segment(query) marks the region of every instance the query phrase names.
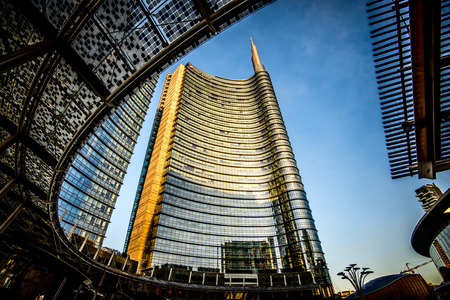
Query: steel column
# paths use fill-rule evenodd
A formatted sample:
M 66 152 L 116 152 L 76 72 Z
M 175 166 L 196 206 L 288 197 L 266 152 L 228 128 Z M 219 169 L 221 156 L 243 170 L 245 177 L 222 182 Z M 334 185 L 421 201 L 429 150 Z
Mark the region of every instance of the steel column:
M 128 261 L 129 257 L 129 255 L 127 255 L 127 256 L 124 263 L 122 267 L 122 271 L 124 271 Z
M 202 16 L 207 22 L 210 29 L 212 33 L 216 33 L 217 29 L 216 31 L 215 27 L 214 27 L 210 18 L 211 11 L 208 6 L 208 2 L 207 4 L 206 1 L 202 0 L 194 0 L 194 2 L 196 5 L 194 6 L 199 12 Z
M 0 74 L 1 74 L 30 61 L 48 53 L 56 49 L 56 45 L 55 40 L 44 40 L 35 44 L 26 46 L 18 50 L 12 52 L 6 55 L 0 56 Z
M 0 233 L 3 233 L 23 209 L 24 209 L 25 205 L 24 203 L 21 203 L 13 212 L 3 223 L 0 227 Z
M 90 233 L 88 234 L 87 234 L 82 244 L 78 250 L 80 252 L 82 251 L 86 244 L 89 237 L 90 237 Z
M 13 145 L 18 141 L 18 135 L 11 135 L 5 140 L 1 143 L 0 148 L 0 154 L 2 154 Z
M 16 183 L 17 182 L 17 178 L 12 178 L 0 191 L 0 199 L 2 199 Z
M 57 300 L 59 298 L 59 294 L 60 294 L 67 280 L 67 276 L 66 278 L 65 276 L 59 287 L 53 298 L 53 300 Z
M 414 104 L 415 126 L 418 166 L 419 178 L 423 178 L 436 179 L 436 161 L 441 157 L 440 114 L 440 1 L 434 0 L 429 1 L 419 0 L 410 1 L 410 12 L 411 48 Z

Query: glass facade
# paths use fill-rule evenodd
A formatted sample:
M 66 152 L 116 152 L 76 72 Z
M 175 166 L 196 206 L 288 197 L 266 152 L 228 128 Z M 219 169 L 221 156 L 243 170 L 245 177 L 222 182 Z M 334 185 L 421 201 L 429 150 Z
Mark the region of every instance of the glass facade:
M 315 278 L 319 273 L 329 281 L 324 256 L 303 186 L 268 73 L 263 69 L 257 71 L 250 79 L 240 80 L 225 79 L 208 74 L 189 64 L 179 66 L 173 73 L 167 76 L 159 104 L 162 111 L 155 122 L 149 148 L 152 154 L 141 182 L 132 215 L 125 249 L 132 259 L 141 261 L 141 271 L 167 266 L 226 273 L 243 273 L 308 271 Z
M 450 250 L 450 225 L 447 225 L 438 235 L 434 240 L 430 246 L 429 251 L 430 256 L 438 270 L 442 267 L 450 268 L 450 256 L 449 258 Z
M 67 172 L 59 194 L 58 203 L 58 212 L 61 220 L 60 224 L 67 234 L 71 232 L 87 237 L 98 245 L 103 241 L 119 192 L 128 165 L 154 90 L 156 80 L 152 80 L 143 85 L 138 91 L 131 96 L 107 118 L 105 122 L 94 132 L 75 158 Z

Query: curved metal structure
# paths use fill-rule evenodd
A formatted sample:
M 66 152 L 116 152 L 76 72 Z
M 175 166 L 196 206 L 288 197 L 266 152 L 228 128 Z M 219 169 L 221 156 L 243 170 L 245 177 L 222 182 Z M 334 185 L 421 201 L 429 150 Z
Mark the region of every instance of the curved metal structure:
M 0 148 L 1 250 L 4 255 L 3 268 L 15 259 L 18 263 L 7 270 L 11 270 L 26 262 L 40 262 L 54 271 L 77 269 L 81 280 L 91 288 L 87 274 L 93 271 L 125 278 L 135 277 L 104 266 L 78 250 L 85 248 L 85 243 L 77 246 L 69 242 L 66 236 L 83 236 L 99 234 L 97 242 L 101 243 L 102 233 L 91 228 L 78 226 L 77 220 L 70 223 L 70 210 L 66 207 L 58 213 L 58 201 L 68 200 L 75 191 L 84 194 L 77 199 L 93 198 L 91 208 L 81 205 L 77 209 L 96 212 L 92 216 L 97 217 L 98 211 L 107 202 L 106 193 L 117 194 L 122 177 L 113 175 L 119 170 L 125 171 L 152 94 L 155 81 L 161 72 L 180 58 L 229 26 L 272 1 L 268 0 L 229 1 L 225 0 L 159 1 L 90 0 L 72 1 L 23 0 L 13 1 L 2 0 L 1 9 L 0 106 Z M 84 177 L 85 186 L 63 186 L 78 181 L 67 179 L 75 174 Z M 65 233 L 59 223 L 60 219 L 69 224 Z M 113 184 L 104 184 L 109 178 L 114 180 Z M 115 139 L 119 146 L 107 143 Z M 118 137 L 129 138 L 126 142 Z M 76 168 L 78 173 L 69 171 Z M 61 192 L 64 188 L 64 200 Z
M 437 248 L 436 243 L 438 244 L 444 240 L 445 256 L 448 255 L 449 249 L 448 242 L 448 238 L 450 230 L 449 223 L 450 225 L 450 217 L 448 211 L 450 204 L 450 189 L 445 192 L 433 206 L 421 219 L 416 226 L 412 235 L 411 242 L 413 249 L 420 254 L 427 257 L 432 257 L 436 266 L 443 266 L 437 263 L 440 260 L 442 264 L 442 259 L 434 259 L 440 256 L 435 254 Z M 446 267 L 450 267 L 450 260 L 446 259 Z

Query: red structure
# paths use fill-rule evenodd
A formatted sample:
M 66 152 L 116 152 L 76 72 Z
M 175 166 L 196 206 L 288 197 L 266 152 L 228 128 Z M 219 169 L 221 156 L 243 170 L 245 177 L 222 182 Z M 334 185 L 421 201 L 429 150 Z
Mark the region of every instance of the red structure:
M 391 275 L 380 277 L 369 282 L 364 286 L 364 300 L 380 300 L 395 299 L 399 300 L 406 299 L 425 300 L 430 293 L 427 284 L 421 275 L 417 274 L 394 274 L 396 275 Z M 359 298 L 357 294 L 353 293 L 344 299 L 357 299 Z

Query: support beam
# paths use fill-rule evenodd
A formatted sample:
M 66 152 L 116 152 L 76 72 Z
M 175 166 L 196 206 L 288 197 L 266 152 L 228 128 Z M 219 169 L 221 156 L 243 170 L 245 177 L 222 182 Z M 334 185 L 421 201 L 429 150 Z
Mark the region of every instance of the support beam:
M 88 233 L 85 238 L 82 244 L 78 250 L 80 252 L 83 250 L 86 244 L 88 239 L 89 239 L 90 235 L 90 233 Z
M 8 149 L 18 141 L 18 135 L 11 135 L 0 144 L 0 155 L 1 155 Z
M 67 277 L 64 277 L 57 291 L 54 296 L 53 300 L 57 300 L 58 299 L 61 292 L 64 287 L 67 280 Z
M 407 73 L 410 66 L 405 64 L 405 54 L 402 50 L 405 46 L 405 42 L 402 37 L 403 35 L 403 31 L 402 27 L 404 26 L 403 21 L 401 10 L 403 9 L 405 4 L 399 4 L 400 0 L 395 0 L 395 5 L 391 8 L 395 11 L 396 37 L 396 43 L 399 50 L 398 53 L 398 67 L 399 79 L 400 87 L 398 91 L 399 94 L 401 90 L 402 107 L 401 111 L 399 108 L 399 115 L 403 115 L 403 119 L 406 121 L 409 117 L 408 110 L 409 103 L 408 102 L 408 86 Z M 408 132 L 404 132 L 400 135 L 405 138 L 406 147 L 408 148 L 407 155 L 408 163 L 411 164 L 415 162 L 415 160 L 412 154 L 413 144 L 414 143 L 412 133 Z M 385 133 L 387 129 L 386 124 L 384 124 Z M 414 174 L 410 171 L 409 174 L 411 176 Z M 389 142 L 386 142 L 390 145 L 393 145 Z
M 58 40 L 58 45 L 57 50 L 61 56 L 65 59 L 77 73 L 92 90 L 96 95 L 103 99 L 106 99 L 110 93 L 102 81 L 97 76 L 87 65 L 83 59 L 79 55 L 70 45 L 67 40 L 71 37 L 65 35 L 66 31 L 62 32 L 58 32 L 48 20 L 29 0 L 16 0 L 16 8 L 20 11 L 47 40 Z M 78 6 L 77 9 L 82 10 Z
M 75 223 L 71 230 L 67 236 L 67 239 L 70 240 L 78 225 L 78 223 Z
M 26 46 L 22 48 L 0 57 L 0 74 L 8 71 L 14 68 L 37 58 L 50 52 L 55 50 L 56 46 L 55 40 L 44 40 L 35 44 Z
M 47 199 L 47 192 L 43 190 L 35 184 L 26 178 L 24 177 L 19 177 L 18 179 L 20 184 L 27 187 L 27 189 L 33 193 L 37 196 L 42 200 L 46 201 Z M 15 173 L 14 169 L 9 166 L 8 166 L 2 162 L 0 162 L 0 171 L 14 179 Z
M 170 268 L 170 269 L 167 281 L 170 281 L 171 280 L 171 276 L 172 274 L 173 268 Z
M 124 271 L 126 267 L 129 257 L 129 256 L 128 254 L 125 260 L 121 270 Z
M 213 25 L 211 20 L 209 16 L 211 15 L 211 11 L 207 4 L 205 0 L 194 0 L 195 5 L 194 6 L 194 7 L 202 16 L 206 21 L 210 30 L 212 33 L 216 33 L 217 31 Z
M 97 258 L 99 253 L 102 246 L 103 245 L 99 245 L 99 246 L 96 251 L 93 258 L 94 262 Z
M 136 269 L 136 274 L 140 274 L 140 270 L 142 262 L 141 259 L 138 263 L 137 270 Z M 153 272 L 152 273 L 153 275 Z
M 111 254 L 110 258 L 108 262 L 107 266 L 111 266 L 110 265 L 113 260 L 115 252 L 113 251 Z
M 436 179 L 436 160 L 440 159 L 441 155 L 440 114 L 440 1 L 434 0 L 429 1 L 421 0 L 411 0 L 410 5 L 411 54 L 412 58 L 413 90 L 416 140 L 419 179 L 420 178 Z
M 110 45 L 110 46 L 115 50 L 111 53 L 117 55 L 122 61 L 127 69 L 130 73 L 133 73 L 137 70 L 130 63 L 128 59 L 125 57 L 123 52 L 119 46 L 117 44 L 112 38 L 108 32 L 107 32 L 102 24 L 98 22 L 95 16 L 92 20 L 102 34 L 103 37 L 107 40 Z
M 7 219 L 1 224 L 0 229 L 0 234 L 3 233 L 14 220 L 24 208 L 25 206 L 25 204 L 24 203 L 20 203 L 12 213 L 13 214 L 9 215 Z
M 0 199 L 2 199 L 11 189 L 17 182 L 17 178 L 12 178 L 0 191 Z
M 144 14 L 151 27 L 153 30 L 153 31 L 158 37 L 164 47 L 166 47 L 168 44 L 167 40 L 164 37 L 156 25 L 152 17 L 145 6 L 142 4 L 142 0 L 138 0 L 136 1 L 139 7 Z
M 23 134 L 18 134 L 17 131 L 18 130 L 16 125 L 4 116 L 0 115 L 0 121 L 1 127 L 8 131 L 12 136 L 4 141 L 0 146 L 0 155 L 8 148 L 13 144 L 18 141 L 22 143 L 31 151 L 38 157 L 42 160 L 52 168 L 56 167 L 57 159 L 51 154 L 41 145 L 33 139 L 27 135 Z
M 60 216 L 59 218 L 59 222 L 62 222 L 65 215 L 66 215 L 67 211 L 67 209 L 65 210 L 64 211 Z
M 59 52 L 66 61 L 75 71 L 91 89 L 97 96 L 104 100 L 110 95 L 110 92 L 104 84 L 102 80 L 100 80 L 96 74 L 92 72 L 92 71 L 85 62 L 72 47 L 65 43 Z
M 25 146 L 48 165 L 52 168 L 54 168 L 55 167 L 57 163 L 57 159 L 51 154 L 41 145 L 29 136 L 27 135 L 23 135 L 20 140 Z
M 10 120 L 5 116 L 2 114 L 0 114 L 0 127 L 7 131 L 11 135 L 16 135 L 17 133 L 17 127 L 15 123 Z

